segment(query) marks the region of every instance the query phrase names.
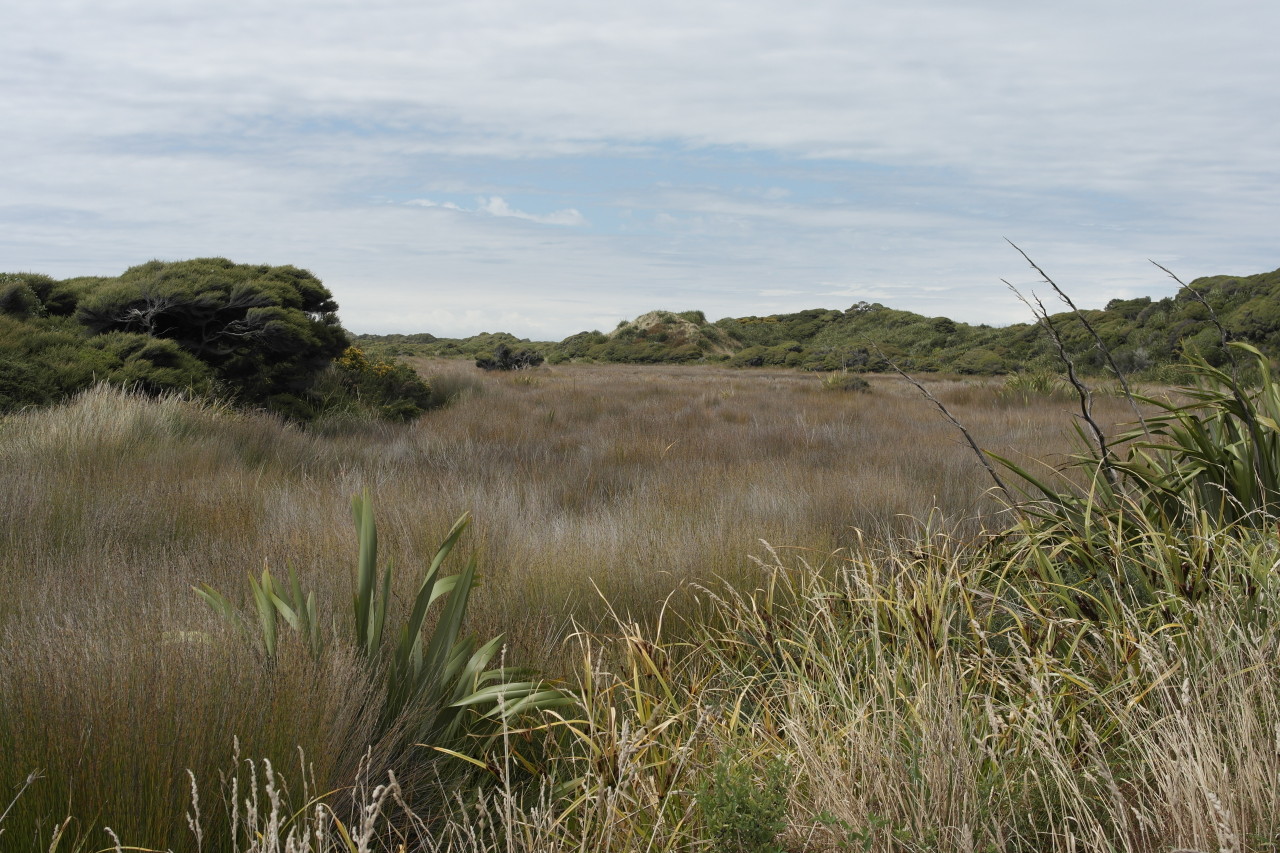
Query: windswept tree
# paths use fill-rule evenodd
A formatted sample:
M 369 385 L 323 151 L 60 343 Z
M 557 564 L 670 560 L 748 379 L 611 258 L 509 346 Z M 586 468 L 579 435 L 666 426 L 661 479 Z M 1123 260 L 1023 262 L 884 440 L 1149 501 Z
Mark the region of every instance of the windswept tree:
M 184 351 L 210 367 L 215 377 L 243 403 L 265 405 L 289 415 L 306 415 L 306 390 L 349 344 L 336 316 L 337 306 L 327 288 L 312 273 L 290 266 L 243 265 L 217 257 L 168 263 L 155 260 L 129 269 L 117 279 L 105 279 L 79 299 L 75 319 L 93 334 L 134 333 L 171 341 Z

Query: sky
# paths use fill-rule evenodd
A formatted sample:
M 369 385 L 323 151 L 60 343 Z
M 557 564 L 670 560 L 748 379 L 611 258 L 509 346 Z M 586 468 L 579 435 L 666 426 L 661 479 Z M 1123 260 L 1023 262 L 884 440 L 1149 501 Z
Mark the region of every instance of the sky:
M 1170 295 L 1178 286 L 1149 262 L 1157 260 L 1184 279 L 1280 268 L 1280 4 L 1257 0 L 1071 0 L 1057 4 L 999 0 L 652 0 L 614 4 L 582 0 L 8 0 L 0 14 L 0 270 L 110 276 L 150 260 L 219 256 L 245 263 L 290 264 L 311 270 L 335 293 L 344 326 L 356 333 L 426 332 L 451 337 L 496 330 L 548 341 L 655 310 L 703 310 L 711 318 L 849 306 L 860 301 L 975 323 L 1003 324 L 1031 319 L 1003 282 L 1052 296 L 1009 240 L 1027 252 L 1082 307 L 1101 307 L 1110 299 Z

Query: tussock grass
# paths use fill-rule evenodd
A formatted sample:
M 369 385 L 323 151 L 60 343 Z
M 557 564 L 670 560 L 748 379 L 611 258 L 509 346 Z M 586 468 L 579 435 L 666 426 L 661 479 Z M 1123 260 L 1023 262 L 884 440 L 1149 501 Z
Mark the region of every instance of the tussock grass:
M 76 815 L 66 841 L 92 850 L 109 843 L 99 827 L 108 823 L 129 843 L 193 848 L 185 822 L 188 768 L 210 792 L 238 735 L 245 758 L 268 759 L 293 791 L 302 791 L 297 751 L 314 770 L 314 788 L 352 801 L 356 768 L 370 741 L 368 673 L 338 651 L 318 662 L 287 645 L 271 661 L 219 627 L 190 588 L 203 582 L 232 594 L 245 589 L 244 574 L 292 566 L 330 614 L 348 614 L 355 547 L 346 499 L 366 485 L 378 496 L 382 549 L 399 567 L 424 567 L 456 517 L 470 510 L 478 521 L 464 548 L 480 552 L 484 587 L 474 597 L 471 634 L 509 634 L 508 659 L 547 666 L 587 690 L 580 721 L 547 730 L 564 741 L 554 759 L 556 784 L 577 777 L 591 794 L 567 812 L 558 798 L 467 800 L 455 816 L 403 812 L 388 825 L 444 849 L 633 849 L 643 836 L 649 849 L 682 849 L 700 837 L 690 781 L 730 746 L 752 756 L 765 744 L 787 756 L 804 791 L 801 747 L 778 739 L 789 729 L 817 723 L 822 702 L 789 722 L 773 710 L 763 669 L 744 683 L 725 682 L 723 670 L 744 640 L 714 646 L 705 631 L 749 628 L 726 592 L 714 606 L 699 589 L 753 589 L 771 575 L 749 560 L 762 539 L 789 544 L 816 566 L 868 539 L 918 531 L 918 517 L 967 537 L 999 516 L 979 466 L 922 399 L 891 382 L 874 378 L 868 395 L 824 395 L 817 377 L 721 370 L 560 366 L 525 377 L 458 377 L 455 403 L 409 426 L 348 424 L 302 431 L 273 417 L 171 398 L 151 401 L 101 387 L 55 409 L 25 412 L 0 422 L 5 547 L 0 568 L 0 790 L 17 790 L 32 770 L 43 770 L 6 816 L 2 843 L 47 848 L 63 816 Z M 1057 405 L 991 406 L 993 389 L 959 380 L 938 380 L 934 386 L 985 445 L 1010 457 L 1053 458 L 1068 451 L 1070 432 Z M 226 805 L 207 795 L 205 850 L 233 844 Z M 565 642 L 575 619 L 595 645 L 581 661 Z M 872 671 L 912 680 L 912 668 L 887 655 Z M 675 611 L 662 634 L 654 634 L 660 604 L 673 589 Z M 415 592 L 402 581 L 391 605 L 404 611 Z M 366 777 L 392 769 L 408 779 L 413 767 L 388 768 L 376 754 Z M 1104 417 L 1125 418 L 1124 404 L 1099 401 Z M 814 744 L 807 754 L 832 762 L 831 747 Z M 609 638 L 621 623 L 632 645 Z
M 558 739 L 547 788 L 521 792 L 500 784 L 477 796 L 455 795 L 429 815 L 400 800 L 391 775 L 382 789 L 353 792 L 365 810 L 314 808 L 292 826 L 277 820 L 274 839 L 308 828 L 314 839 L 291 849 L 327 851 L 361 818 L 367 823 L 366 848 L 480 852 L 729 850 L 713 840 L 733 836 L 707 824 L 711 816 L 746 822 L 768 818 L 707 808 L 707 780 L 728 754 L 740 785 L 767 788 L 785 766 L 786 827 L 775 843 L 741 849 L 909 851 L 1069 851 L 1272 850 L 1279 833 L 1280 646 L 1270 620 L 1280 600 L 1275 579 L 1247 593 L 1230 583 L 1217 584 L 1196 602 L 1170 599 L 1153 609 L 1131 600 L 1117 620 L 1083 621 L 1055 605 L 1054 591 L 1014 582 L 1017 568 L 942 535 L 895 546 L 862 545 L 821 568 L 784 554 L 767 553 L 754 590 L 721 586 L 697 591 L 704 611 L 677 639 L 621 618 L 607 634 L 577 634 L 579 710 L 546 719 Z M 1269 534 L 1222 537 L 1203 527 L 1189 533 L 1215 537 L 1226 561 L 1273 575 L 1280 557 Z M 235 851 L 285 849 L 243 842 Z
M 64 407 L 12 417 L 0 430 L 0 451 L 8 484 L 3 500 L 11 562 L 21 553 L 24 567 L 0 574 L 0 587 L 26 575 L 85 588 L 110 587 L 118 577 L 145 577 L 183 598 L 195 582 L 237 589 L 246 570 L 291 563 L 319 595 L 344 600 L 350 563 L 346 496 L 368 485 L 384 509 L 381 523 L 396 562 L 421 564 L 459 515 L 470 510 L 479 520 L 472 544 L 483 552 L 485 585 L 475 607 L 501 631 L 510 622 L 529 629 L 529 637 L 513 637 L 516 650 L 542 655 L 569 615 L 597 606 L 592 580 L 621 608 L 648 609 L 681 580 L 740 574 L 761 538 L 825 553 L 852 541 L 854 527 L 875 533 L 908 529 L 935 506 L 957 524 L 996 514 L 980 469 L 946 426 L 914 393 L 877 379 L 875 393 L 848 398 L 821 394 L 817 377 L 718 370 L 564 366 L 540 371 L 534 386 L 499 376 L 479 378 L 479 390 L 412 426 L 378 425 L 362 432 L 305 432 L 273 418 L 175 400 L 145 401 L 102 388 Z M 1015 457 L 1052 458 L 1070 448 L 1069 430 L 1057 405 L 993 411 L 989 390 L 953 380 L 937 384 L 942 394 L 978 391 L 976 400 L 955 407 L 986 447 Z

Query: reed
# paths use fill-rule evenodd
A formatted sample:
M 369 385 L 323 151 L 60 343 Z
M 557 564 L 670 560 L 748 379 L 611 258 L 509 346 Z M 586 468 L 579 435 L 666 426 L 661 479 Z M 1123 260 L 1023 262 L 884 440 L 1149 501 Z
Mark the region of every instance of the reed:
M 1276 732 L 1280 719 L 1280 666 L 1269 616 L 1280 602 L 1280 583 L 1249 592 L 1224 583 L 1162 622 L 1134 599 L 1114 620 L 1080 620 L 1055 601 L 1010 584 L 1009 565 L 947 535 L 920 541 L 863 545 L 820 567 L 788 554 L 769 553 L 759 563 L 756 589 L 718 585 L 697 590 L 704 613 L 671 640 L 663 626 L 618 621 L 607 634 L 581 633 L 572 641 L 581 662 L 576 712 L 548 714 L 545 729 L 556 742 L 555 769 L 542 788 L 518 790 L 502 783 L 474 797 L 455 792 L 427 814 L 402 799 L 394 774 L 363 782 L 352 811 L 322 801 L 271 807 L 295 820 L 257 821 L 270 834 L 219 850 L 418 850 L 466 853 L 656 850 L 1070 851 L 1271 850 L 1280 831 Z M 1276 550 L 1269 536 L 1245 534 L 1224 542 L 1223 559 L 1242 566 L 1275 568 Z M 725 824 L 757 828 L 755 834 L 726 834 Z
M 3 845 L 97 849 L 112 845 L 104 824 L 128 844 L 191 850 L 189 769 L 204 789 L 204 849 L 238 849 L 231 817 L 239 807 L 214 781 L 246 769 L 227 765 L 235 737 L 245 759 L 270 760 L 283 787 L 304 790 L 298 750 L 306 754 L 306 777 L 337 816 L 360 798 L 357 769 L 376 737 L 381 682 L 344 642 L 356 554 L 345 497 L 368 486 L 379 498 L 382 554 L 397 565 L 427 567 L 457 518 L 470 511 L 478 520 L 456 547 L 463 561 L 478 556 L 480 584 L 470 603 L 470 630 L 481 637 L 507 633 L 507 660 L 547 668 L 580 695 L 581 707 L 518 737 L 546 737 L 558 750 L 546 798 L 503 788 L 455 805 L 457 790 L 406 802 L 379 832 L 405 832 L 446 848 L 602 849 L 686 849 L 703 836 L 692 781 L 729 749 L 756 756 L 751 738 L 773 737 L 778 724 L 755 713 L 771 702 L 682 656 L 739 618 L 732 607 L 711 606 L 704 590 L 728 588 L 749 596 L 767 574 L 751 559 L 764 539 L 788 544 L 787 557 L 833 568 L 864 540 L 919 532 L 921 517 L 966 539 L 1004 519 L 976 464 L 924 402 L 880 377 L 864 395 L 823 394 L 817 377 L 788 373 L 560 366 L 525 378 L 483 376 L 453 402 L 412 425 L 354 424 L 303 430 L 269 416 L 174 398 L 148 400 L 101 387 L 55 409 L 20 413 L 0 422 L 0 509 L 6 546 L 0 561 L 0 791 L 16 791 L 38 770 L 4 819 Z M 1067 454 L 1071 438 L 1056 404 L 992 405 L 992 387 L 944 377 L 929 382 L 986 445 L 1013 457 L 1050 458 Z M 264 567 L 314 594 L 316 620 L 305 639 L 283 632 L 272 655 L 245 641 L 190 591 L 203 583 L 225 592 L 230 606 L 250 612 L 245 574 Z M 408 621 L 421 578 L 399 571 L 386 598 L 388 625 Z M 372 775 L 412 774 L 374 753 Z M 586 659 L 566 638 L 595 637 Z M 565 811 L 566 781 L 582 785 Z M 327 650 L 313 655 L 313 633 Z

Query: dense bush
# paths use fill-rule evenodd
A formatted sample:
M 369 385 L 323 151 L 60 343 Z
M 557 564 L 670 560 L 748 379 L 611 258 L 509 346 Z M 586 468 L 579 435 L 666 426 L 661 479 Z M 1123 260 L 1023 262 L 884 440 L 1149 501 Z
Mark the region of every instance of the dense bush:
M 878 303 L 859 302 L 846 309 L 811 309 L 785 314 L 725 318 L 709 324 L 701 311 L 652 311 L 632 321 L 623 321 L 611 332 L 583 331 L 558 342 L 536 343 L 499 333 L 454 340 L 399 335 L 363 337 L 360 344 L 370 351 L 449 357 L 489 357 L 500 342 L 513 349 L 536 347 L 551 362 L 673 363 L 727 361 L 735 366 L 788 367 L 820 371 L 841 370 L 880 371 L 889 369 L 888 361 L 911 371 L 998 375 L 1014 370 L 1059 369 L 1056 348 L 1038 323 L 1021 323 L 999 328 L 984 324 L 975 325 L 893 309 Z M 1119 370 L 1157 380 L 1170 376 L 1169 367 L 1197 356 L 1218 367 L 1227 362 L 1222 338 L 1253 343 L 1272 358 L 1280 355 L 1280 270 L 1255 276 L 1202 278 L 1167 298 L 1112 299 L 1103 310 L 1066 311 L 1050 317 L 1077 369 L 1085 374 L 1106 374 L 1112 369 L 1106 354 Z M 1087 320 L 1098 339 L 1083 325 Z
M 413 419 L 442 402 L 433 394 L 432 386 L 406 364 L 392 360 L 370 359 L 360 348 L 353 346 L 347 348 L 335 363 L 336 373 L 341 387 L 354 404 L 370 408 L 380 416 L 389 420 L 405 421 Z
M 55 402 L 100 380 L 153 394 L 171 392 L 214 393 L 244 406 L 267 409 L 295 420 L 309 420 L 326 413 L 355 410 L 394 420 L 408 420 L 439 403 L 428 385 L 407 365 L 386 358 L 370 361 L 358 350 L 341 360 L 349 339 L 339 324 L 332 295 L 313 274 L 295 267 L 235 264 L 219 257 L 170 263 L 155 261 L 137 266 L 114 278 L 81 278 L 62 281 L 29 273 L 0 274 L 0 411 Z
M 545 358 L 539 351 L 525 348 L 515 350 L 503 343 L 496 346 L 491 354 L 483 354 L 476 359 L 476 366 L 485 370 L 499 370 L 504 371 L 529 369 L 541 365 Z
M 216 258 L 169 263 L 154 261 L 130 269 L 80 298 L 75 319 L 92 333 L 129 332 L 170 340 L 207 365 L 238 401 L 299 414 L 305 413 L 307 391 L 315 379 L 349 344 L 336 317 L 337 306 L 328 290 L 310 273 L 296 268 L 241 265 Z
M 33 289 L 24 281 L 5 281 L 0 278 L 0 313 L 21 318 L 40 316 L 44 313 L 43 305 Z

